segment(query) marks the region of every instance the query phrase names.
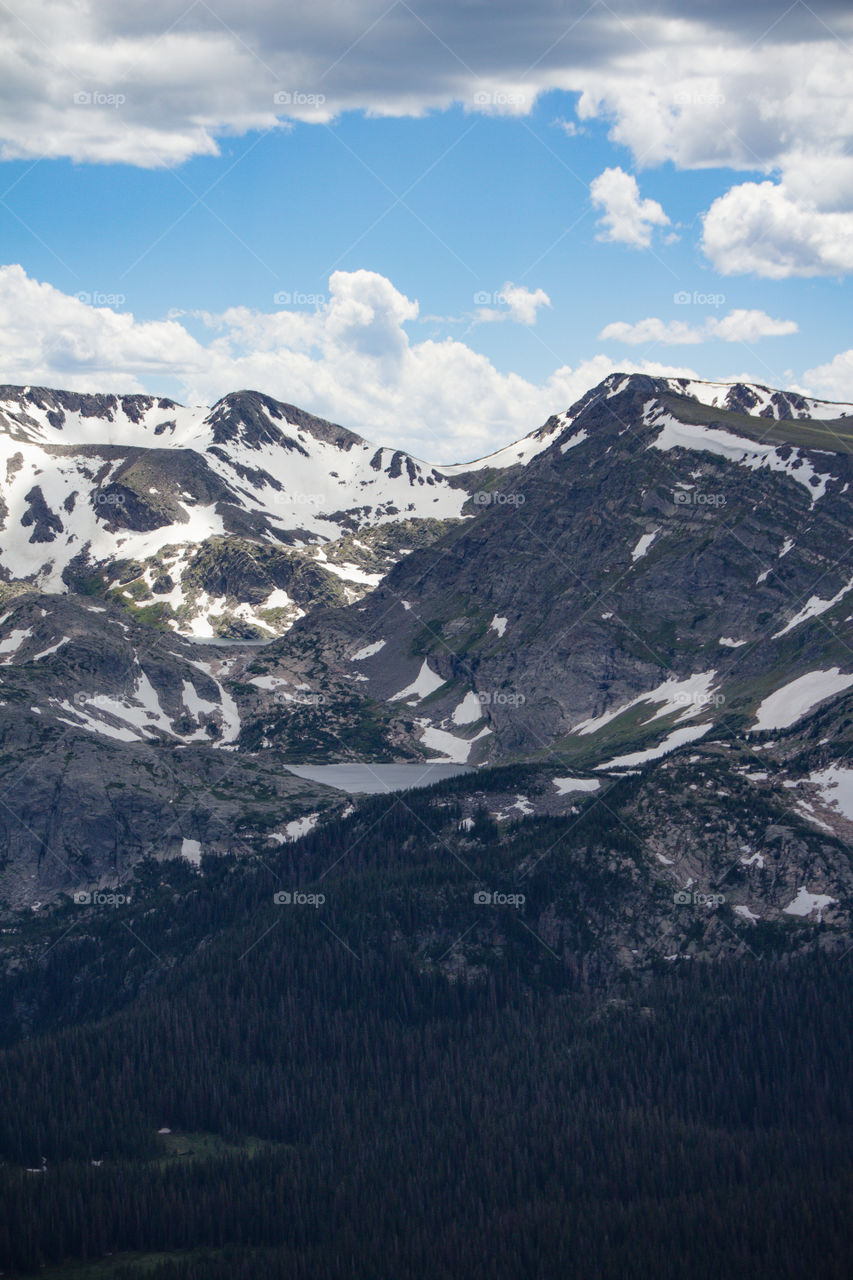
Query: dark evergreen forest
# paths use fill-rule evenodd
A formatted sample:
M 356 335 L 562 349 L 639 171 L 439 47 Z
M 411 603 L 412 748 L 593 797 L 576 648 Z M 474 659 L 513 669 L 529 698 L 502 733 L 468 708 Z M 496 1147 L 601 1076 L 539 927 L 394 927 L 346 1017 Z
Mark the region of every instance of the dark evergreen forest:
M 4 976 L 0 1065 L 0 1267 L 5 1275 L 177 1280 L 286 1277 L 296 1280 L 553 1280 L 675 1280 L 847 1278 L 853 1253 L 853 1042 L 852 956 L 831 955 L 819 946 L 793 956 L 770 929 L 716 963 L 658 961 L 634 971 L 614 963 L 588 942 L 592 911 L 618 918 L 623 902 L 600 851 L 630 846 L 631 837 L 605 806 L 590 806 L 589 817 L 542 819 L 497 827 L 484 810 L 459 842 L 440 834 L 457 829 L 464 779 L 422 793 L 364 801 L 355 813 L 270 856 L 211 859 L 201 876 L 189 867 L 151 862 L 141 869 L 126 907 L 84 911 L 71 905 L 5 939 L 22 957 Z M 474 893 L 481 889 L 523 894 L 533 913 L 501 905 L 475 912 Z M 560 924 L 546 938 L 529 928 L 537 904 L 557 901 Z M 323 904 L 274 902 L 275 892 L 323 894 Z M 534 871 L 519 878 L 519 849 Z

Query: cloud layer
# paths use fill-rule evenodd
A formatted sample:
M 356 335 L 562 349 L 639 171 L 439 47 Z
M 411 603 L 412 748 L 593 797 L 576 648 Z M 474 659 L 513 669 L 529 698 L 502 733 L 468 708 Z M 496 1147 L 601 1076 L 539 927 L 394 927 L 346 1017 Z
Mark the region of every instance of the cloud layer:
M 0 267 L 0 364 L 9 383 L 57 386 L 75 390 L 123 392 L 156 390 L 188 403 L 211 403 L 228 391 L 252 387 L 341 423 L 377 442 L 402 446 L 432 461 L 468 461 L 525 435 L 615 370 L 696 375 L 682 366 L 618 362 L 603 353 L 574 366 L 562 365 L 541 385 L 497 370 L 488 358 L 456 340 L 411 342 L 404 326 L 418 315 L 418 304 L 402 295 L 386 277 L 367 271 L 333 273 L 327 302 L 314 311 L 284 309 L 270 314 L 240 308 L 195 317 L 207 339 L 199 341 L 179 319 L 139 322 L 130 314 L 87 303 L 28 277 L 20 266 Z
M 850 73 L 853 14 L 846 0 L 815 0 L 814 4 L 696 0 L 687 18 L 677 0 L 655 0 L 639 13 L 633 0 L 590 5 L 587 0 L 530 0 L 521 22 L 515 0 L 496 0 L 487 7 L 450 0 L 318 0 L 310 5 L 281 5 L 270 0 L 154 0 L 143 7 L 115 0 L 18 0 L 14 9 L 0 8 L 0 157 L 71 157 L 76 160 L 154 166 L 180 163 L 191 156 L 216 154 L 221 136 L 285 127 L 293 119 L 325 123 L 346 110 L 414 116 L 459 102 L 471 113 L 524 115 L 551 88 L 577 93 L 579 118 L 607 121 L 612 140 L 629 148 L 638 168 L 670 163 L 681 169 L 724 167 L 765 177 L 736 186 L 713 204 L 705 219 L 704 244 L 710 260 L 724 273 L 747 272 L 774 278 L 850 271 L 853 167 L 847 148 L 853 132 L 853 82 Z M 661 206 L 641 199 L 622 170 L 607 170 L 595 187 L 605 213 L 605 236 L 636 247 L 648 245 L 651 227 L 666 225 Z
M 722 318 L 710 316 L 700 326 L 680 321 L 665 322 L 657 317 L 649 317 L 633 324 L 619 321 L 607 325 L 598 336 L 602 340 L 614 340 L 633 345 L 655 344 L 670 345 L 698 344 L 711 340 L 747 344 L 772 336 L 788 336 L 798 332 L 798 324 L 792 320 L 776 320 L 760 310 L 734 309 Z

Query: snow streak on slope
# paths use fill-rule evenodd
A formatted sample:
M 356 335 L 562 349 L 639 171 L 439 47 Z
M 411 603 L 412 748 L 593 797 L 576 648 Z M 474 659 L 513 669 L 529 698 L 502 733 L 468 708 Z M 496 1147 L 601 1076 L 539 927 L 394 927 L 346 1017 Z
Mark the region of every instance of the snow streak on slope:
M 680 422 L 655 401 L 649 401 L 645 407 L 644 420 L 648 425 L 661 427 L 660 433 L 649 446 L 665 452 L 678 448 L 688 450 L 710 452 L 753 470 L 764 468 L 784 473 L 807 488 L 813 504 L 825 494 L 827 483 L 836 478 L 830 473 L 818 473 L 810 460 L 800 449 L 778 448 L 771 444 L 762 444 L 746 437 L 740 437 L 727 430 Z
M 762 731 L 784 729 L 795 723 L 823 701 L 844 691 L 853 685 L 853 674 L 842 674 L 837 666 L 828 670 L 810 672 L 790 682 L 765 698 L 757 708 L 755 721 L 751 727 L 753 731 Z
M 830 420 L 853 415 L 853 404 L 821 401 L 792 392 L 783 392 L 760 384 L 735 382 L 731 383 L 669 378 L 666 383 L 675 394 L 686 395 L 708 406 L 773 419 L 816 420 Z

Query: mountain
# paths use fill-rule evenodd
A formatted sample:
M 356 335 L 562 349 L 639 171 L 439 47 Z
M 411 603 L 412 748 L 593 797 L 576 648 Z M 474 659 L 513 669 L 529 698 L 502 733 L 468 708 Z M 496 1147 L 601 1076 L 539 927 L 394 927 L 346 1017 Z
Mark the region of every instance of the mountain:
M 250 392 L 227 398 L 207 413 L 144 398 L 79 397 L 58 392 L 5 392 L 7 445 L 28 460 L 11 467 L 3 543 L 6 569 L 20 544 L 16 501 L 38 487 L 44 506 L 30 498 L 23 527 L 53 540 L 28 544 L 54 567 L 10 581 L 0 627 L 0 721 L 5 861 L 0 890 L 8 910 L 126 880 L 144 857 L 191 859 L 237 852 L 250 862 L 351 803 L 342 792 L 288 771 L 292 765 L 433 760 L 477 765 L 456 827 L 441 838 L 456 848 L 483 812 L 496 824 L 570 820 L 588 807 L 614 804 L 635 838 L 631 874 L 674 892 L 727 879 L 733 922 L 747 931 L 760 918 L 787 926 L 801 915 L 844 935 L 850 926 L 852 639 L 850 625 L 850 493 L 853 410 L 763 388 L 614 375 L 523 441 L 475 464 L 431 469 Z M 236 600 L 258 568 L 291 554 L 304 571 L 329 572 L 329 548 L 376 538 L 391 565 L 374 588 L 349 605 L 319 588 L 287 632 L 265 644 L 185 637 L 109 588 L 82 595 L 75 574 L 88 528 L 87 572 L 121 583 L 130 565 L 183 556 L 182 589 L 201 570 L 220 583 L 188 630 L 213 613 L 209 600 Z M 321 458 L 341 484 L 341 510 L 317 509 L 295 530 L 295 483 L 322 485 Z M 672 916 L 658 903 L 641 944 L 620 924 L 608 947 L 643 959 Z M 186 525 L 200 538 L 175 552 L 153 547 Z M 513 787 L 504 766 L 533 768 L 528 785 Z M 274 521 L 271 495 L 281 491 L 291 506 Z M 718 949 L 710 924 L 698 951 Z M 152 438 L 175 437 L 167 449 L 145 445 Z M 358 506 L 353 495 L 362 484 L 372 501 Z M 88 498 L 69 501 L 88 476 Z M 214 516 L 226 533 L 209 534 Z
M 556 750 L 585 767 L 606 764 L 625 746 L 655 749 L 663 738 L 686 741 L 721 725 L 736 731 L 776 726 L 771 696 L 789 685 L 805 710 L 853 683 L 840 669 L 850 665 L 849 593 L 853 588 L 849 526 L 853 417 L 848 406 L 826 406 L 823 420 L 813 416 L 814 405 L 798 402 L 799 419 L 762 418 L 716 407 L 717 388 L 707 384 L 704 403 L 672 380 L 613 376 L 570 410 L 561 429 L 526 466 L 497 475 L 480 496 L 479 514 L 399 563 L 367 598 L 349 609 L 318 609 L 264 654 L 265 664 L 311 645 L 322 650 L 329 671 L 355 679 L 373 696 L 407 710 L 424 748 L 472 763 Z M 743 405 L 752 389 L 734 386 L 725 399 Z
M 853 942 L 853 580 L 851 533 L 853 410 L 762 387 L 614 375 L 517 444 L 478 462 L 431 468 L 250 392 L 195 411 L 162 401 L 5 389 L 4 442 L 10 454 L 0 551 L 6 575 L 0 612 L 0 1094 L 0 1266 L 5 1274 L 169 1280 L 509 1277 L 840 1277 L 849 1271 L 852 1113 L 849 961 Z M 406 790 L 387 766 L 423 775 L 434 759 L 456 763 L 435 785 Z M 340 765 L 361 769 L 384 794 L 350 794 Z M 296 498 L 325 495 L 304 514 Z
M 110 596 L 138 617 L 184 634 L 257 637 L 277 634 L 316 602 L 344 602 L 360 597 L 404 553 L 440 535 L 447 521 L 459 518 L 469 494 L 464 469 L 430 467 L 402 451 L 371 445 L 351 432 L 253 391 L 228 395 L 210 409 L 185 407 L 163 398 L 77 394 L 40 388 L 0 387 L 0 572 L 9 590 L 74 591 Z M 509 460 L 500 455 L 481 465 L 506 466 Z

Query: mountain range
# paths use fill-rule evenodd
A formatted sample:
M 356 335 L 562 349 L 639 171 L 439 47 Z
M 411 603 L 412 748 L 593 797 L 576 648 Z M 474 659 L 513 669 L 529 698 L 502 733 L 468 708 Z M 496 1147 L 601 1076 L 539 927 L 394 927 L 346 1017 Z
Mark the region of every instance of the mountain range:
M 40 388 L 0 388 L 0 440 L 6 453 L 0 537 L 0 771 L 1 893 L 7 914 L 122 885 L 144 859 L 256 858 L 359 805 L 315 766 L 430 761 L 471 767 L 461 821 L 440 838 L 461 847 L 482 815 L 506 829 L 612 806 L 635 840 L 629 878 L 654 896 L 664 884 L 670 906 L 648 908 L 644 932 L 608 925 L 607 948 L 634 963 L 671 934 L 668 954 L 714 952 L 727 943 L 715 912 L 672 928 L 672 894 L 726 892 L 729 927 L 746 941 L 761 921 L 810 941 L 809 925 L 847 937 L 853 903 L 849 851 L 853 830 L 853 664 L 851 527 L 853 408 L 752 385 L 614 375 L 518 443 L 473 463 L 434 467 L 255 392 L 237 392 L 205 410 L 145 396 L 89 396 Z

